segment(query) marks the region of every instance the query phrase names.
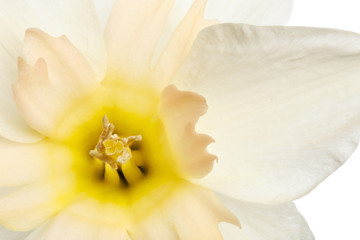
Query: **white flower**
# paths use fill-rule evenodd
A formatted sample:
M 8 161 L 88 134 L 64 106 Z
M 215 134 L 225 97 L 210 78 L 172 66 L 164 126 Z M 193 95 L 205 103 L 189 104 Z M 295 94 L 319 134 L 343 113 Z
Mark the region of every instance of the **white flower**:
M 243 227 L 233 239 L 301 240 L 314 239 L 311 232 L 291 201 L 307 193 L 345 161 L 355 149 L 359 140 L 360 38 L 357 34 L 327 29 L 252 26 L 243 24 L 224 24 L 202 29 L 218 22 L 202 18 L 206 1 L 196 0 L 164 48 L 160 44 L 173 1 L 167 0 L 114 1 L 104 37 L 91 0 L 35 1 L 1 1 L 0 27 L 5 30 L 1 37 L 1 56 L 2 91 L 0 109 L 1 160 L 0 183 L 2 187 L 0 202 L 0 223 L 13 230 L 30 231 L 18 237 L 29 239 L 222 239 L 217 223 L 225 221 Z M 240 21 L 255 24 L 280 24 L 286 19 L 291 8 L 291 1 L 281 0 L 270 2 L 260 1 L 232 1 L 230 10 L 252 13 Z M 25 40 L 20 41 L 26 29 Z M 58 38 L 50 36 L 66 34 Z M 14 62 L 19 55 L 18 65 Z

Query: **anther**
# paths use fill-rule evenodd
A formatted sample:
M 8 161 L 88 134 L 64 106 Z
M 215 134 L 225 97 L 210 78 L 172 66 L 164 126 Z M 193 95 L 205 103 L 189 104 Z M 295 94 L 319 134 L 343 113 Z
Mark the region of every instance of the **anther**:
M 98 159 L 105 163 L 109 164 L 115 171 L 123 164 L 129 160 L 132 156 L 131 152 L 130 145 L 136 141 L 142 141 L 142 135 L 131 136 L 126 138 L 122 138 L 117 135 L 113 133 L 115 128 L 115 126 L 109 122 L 107 116 L 103 116 L 103 129 L 98 142 L 94 150 L 90 150 L 89 154 L 93 157 Z

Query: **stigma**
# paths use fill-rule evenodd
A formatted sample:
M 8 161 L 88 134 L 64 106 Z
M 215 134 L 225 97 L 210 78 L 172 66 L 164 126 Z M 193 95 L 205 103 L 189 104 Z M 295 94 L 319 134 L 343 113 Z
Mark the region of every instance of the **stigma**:
M 112 169 L 117 170 L 123 164 L 127 162 L 132 156 L 130 145 L 136 141 L 141 141 L 143 136 L 139 135 L 126 137 L 120 137 L 116 134 L 113 133 L 115 128 L 114 124 L 110 123 L 106 115 L 103 118 L 102 132 L 100 135 L 99 140 L 94 150 L 90 150 L 89 155 L 105 163 L 110 165 Z

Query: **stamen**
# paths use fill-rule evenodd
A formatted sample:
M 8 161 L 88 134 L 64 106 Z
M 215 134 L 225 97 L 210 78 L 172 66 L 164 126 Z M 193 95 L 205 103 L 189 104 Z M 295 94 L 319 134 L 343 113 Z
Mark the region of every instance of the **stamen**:
M 117 170 L 120 166 L 128 161 L 132 156 L 131 152 L 130 145 L 136 141 L 142 141 L 142 135 L 131 136 L 126 138 L 122 138 L 117 135 L 113 133 L 115 128 L 115 126 L 109 122 L 107 116 L 103 116 L 103 129 L 99 139 L 99 141 L 94 150 L 90 150 L 89 154 L 93 157 L 98 159 L 105 163 L 109 164 L 113 168 L 111 169 Z

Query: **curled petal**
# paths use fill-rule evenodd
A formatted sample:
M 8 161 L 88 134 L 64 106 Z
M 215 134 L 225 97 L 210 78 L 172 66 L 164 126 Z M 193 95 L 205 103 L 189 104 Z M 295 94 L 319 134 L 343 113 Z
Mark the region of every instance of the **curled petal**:
M 203 134 L 199 134 L 195 132 L 195 126 L 200 116 L 206 113 L 207 107 L 205 99 L 199 95 L 191 92 L 178 91 L 175 86 L 171 85 L 164 89 L 161 98 L 159 106 L 159 118 L 163 123 L 166 134 L 169 140 L 171 149 L 178 165 L 180 167 L 180 171 L 191 177 L 201 177 L 207 174 L 212 169 L 213 163 L 216 158 L 214 155 L 208 153 L 206 149 L 209 144 L 214 140 L 210 137 Z

